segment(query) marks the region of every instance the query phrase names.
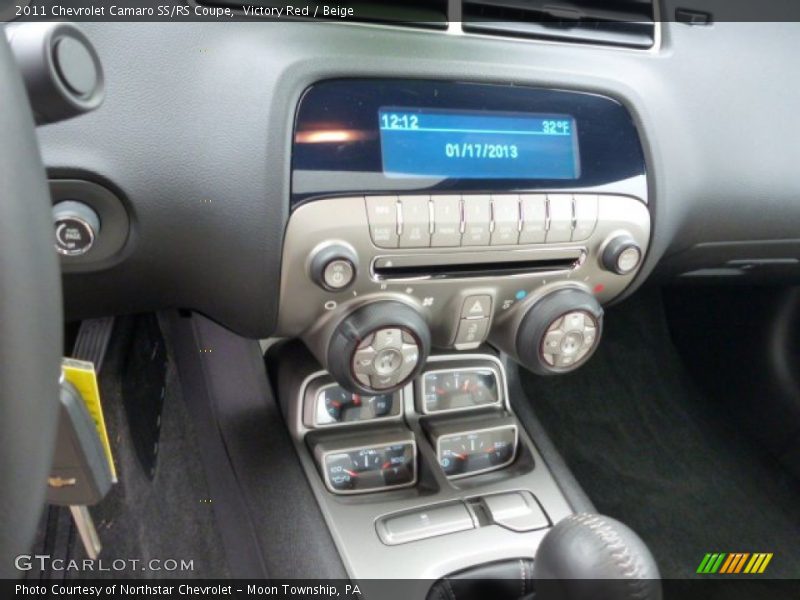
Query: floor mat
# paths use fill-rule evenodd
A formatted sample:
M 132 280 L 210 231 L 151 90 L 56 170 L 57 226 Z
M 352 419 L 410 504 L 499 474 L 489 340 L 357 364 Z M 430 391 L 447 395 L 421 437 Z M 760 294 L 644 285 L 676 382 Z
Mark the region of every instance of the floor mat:
M 693 577 L 706 552 L 771 552 L 775 555 L 766 572 L 771 577 L 800 578 L 800 483 L 728 419 L 724 405 L 715 405 L 704 397 L 689 378 L 670 340 L 658 292 L 647 291 L 606 312 L 604 339 L 596 355 L 576 373 L 547 379 L 524 372 L 521 381 L 533 409 L 573 472 L 599 510 L 630 525 L 648 543 L 665 578 Z

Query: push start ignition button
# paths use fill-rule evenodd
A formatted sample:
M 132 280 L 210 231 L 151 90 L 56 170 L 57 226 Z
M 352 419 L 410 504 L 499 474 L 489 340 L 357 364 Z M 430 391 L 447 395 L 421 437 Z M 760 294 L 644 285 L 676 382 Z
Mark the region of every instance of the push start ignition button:
M 65 256 L 82 256 L 91 250 L 100 231 L 100 221 L 98 215 L 88 205 L 74 201 L 62 201 L 53 206 L 53 214 L 55 233 L 55 248 L 58 253 Z

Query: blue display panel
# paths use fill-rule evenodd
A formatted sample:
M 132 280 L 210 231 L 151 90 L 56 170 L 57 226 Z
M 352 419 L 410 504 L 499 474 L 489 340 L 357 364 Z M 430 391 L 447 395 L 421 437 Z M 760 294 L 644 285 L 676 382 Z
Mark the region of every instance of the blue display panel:
M 522 179 L 573 180 L 580 178 L 580 168 L 575 118 L 562 114 L 522 114 L 388 107 L 381 107 L 378 112 L 383 173 L 389 177 L 433 177 L 475 179 Z

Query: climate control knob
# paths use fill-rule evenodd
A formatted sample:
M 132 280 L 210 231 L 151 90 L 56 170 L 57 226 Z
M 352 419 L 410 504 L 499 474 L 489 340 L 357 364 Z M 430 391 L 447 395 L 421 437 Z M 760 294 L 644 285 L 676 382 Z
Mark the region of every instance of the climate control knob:
M 549 293 L 532 305 L 522 320 L 516 338 L 516 348 L 518 357 L 522 363 L 535 373 L 544 375 L 572 371 L 586 362 L 598 346 L 602 331 L 603 309 L 595 297 L 588 292 L 577 288 L 564 288 Z
M 373 394 L 385 393 L 401 388 L 421 372 L 430 350 L 430 331 L 422 315 L 410 306 L 399 301 L 386 300 L 375 302 L 361 307 L 343 319 L 334 330 L 327 351 L 327 366 L 330 373 L 343 387 L 354 393 Z
M 610 239 L 606 244 L 601 257 L 602 264 L 605 269 L 619 275 L 626 275 L 632 272 L 640 265 L 642 257 L 642 250 L 632 236 L 625 234 L 620 234 Z

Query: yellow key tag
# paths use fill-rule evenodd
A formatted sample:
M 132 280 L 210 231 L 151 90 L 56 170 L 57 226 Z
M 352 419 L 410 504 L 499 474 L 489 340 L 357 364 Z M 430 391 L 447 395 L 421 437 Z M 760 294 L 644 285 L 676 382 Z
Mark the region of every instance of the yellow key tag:
M 104 418 L 95 368 L 92 362 L 63 357 L 62 364 L 62 372 L 65 379 L 75 387 L 84 401 L 88 411 L 94 422 L 109 464 L 113 482 L 117 483 L 117 475 L 113 458 L 108 434 Z

